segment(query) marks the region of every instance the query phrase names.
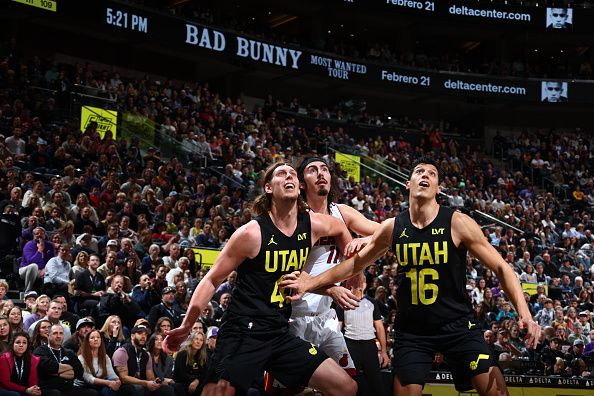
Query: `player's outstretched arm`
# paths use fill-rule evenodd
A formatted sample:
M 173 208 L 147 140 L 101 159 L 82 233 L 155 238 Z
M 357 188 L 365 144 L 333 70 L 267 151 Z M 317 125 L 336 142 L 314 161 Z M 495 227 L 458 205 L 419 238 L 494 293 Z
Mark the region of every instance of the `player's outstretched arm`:
M 380 228 L 380 223 L 373 221 L 369 220 L 358 211 L 352 207 L 343 204 L 339 204 L 338 206 L 342 216 L 348 229 L 354 232 L 359 235 L 364 237 L 373 235 L 376 230 Z
M 185 341 L 193 325 L 196 321 L 204 308 L 212 298 L 217 288 L 228 276 L 233 271 L 247 258 L 252 258 L 256 256 L 261 244 L 261 238 L 259 225 L 256 221 L 252 221 L 247 224 L 239 228 L 231 237 L 219 255 L 212 267 L 198 285 L 194 291 L 185 317 L 180 327 L 167 332 L 163 344 L 164 349 L 171 352 L 178 350 L 181 343 Z
M 284 281 L 279 284 L 279 286 L 293 289 L 294 293 L 291 299 L 294 300 L 299 299 L 305 292 L 318 289 L 323 286 L 328 285 L 345 280 L 362 271 L 371 263 L 381 256 L 389 249 L 392 238 L 394 219 L 388 219 L 382 223 L 371 239 L 370 243 L 352 257 L 342 262 L 334 268 L 315 277 L 311 277 L 305 274 L 294 273 L 286 276 Z
M 456 245 L 463 244 L 474 257 L 478 259 L 481 263 L 493 271 L 496 276 L 501 282 L 503 289 L 515 307 L 519 315 L 519 324 L 521 328 L 526 328 L 528 333 L 525 340 L 526 346 L 530 348 L 535 347 L 540 337 L 540 326 L 533 320 L 523 295 L 523 291 L 513 270 L 503 259 L 500 255 L 484 236 L 478 224 L 468 216 L 457 211 L 453 216 L 452 221 L 452 239 Z

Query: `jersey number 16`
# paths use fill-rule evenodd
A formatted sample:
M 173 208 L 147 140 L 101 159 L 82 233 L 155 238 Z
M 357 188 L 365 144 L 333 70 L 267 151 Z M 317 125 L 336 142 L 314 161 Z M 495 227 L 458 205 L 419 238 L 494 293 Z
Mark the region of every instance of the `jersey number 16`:
M 406 272 L 406 277 L 410 279 L 411 283 L 411 301 L 413 305 L 418 305 L 420 303 L 424 305 L 431 305 L 436 301 L 439 289 L 437 284 L 428 282 L 427 278 L 432 281 L 439 279 L 439 273 L 435 270 L 431 268 L 424 268 L 419 271 L 414 268 Z

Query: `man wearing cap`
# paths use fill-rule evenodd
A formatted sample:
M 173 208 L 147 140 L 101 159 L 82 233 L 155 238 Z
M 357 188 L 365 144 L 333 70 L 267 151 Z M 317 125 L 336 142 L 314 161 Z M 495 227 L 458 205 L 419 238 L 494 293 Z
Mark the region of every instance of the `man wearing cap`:
M 545 298 L 544 307 L 538 311 L 534 318 L 542 329 L 547 326 L 551 326 L 553 321 L 555 317 L 555 311 L 553 307 L 553 300 L 549 298 Z
M 590 312 L 586 310 L 579 312 L 578 317 L 579 323 L 582 325 L 583 329 L 583 334 L 587 335 L 591 333 L 589 332 L 594 329 L 591 325 L 590 320 Z
M 121 394 L 136 396 L 143 396 L 148 394 L 162 396 L 174 396 L 173 386 L 164 386 L 161 379 L 155 377 L 152 364 L 152 359 L 149 353 L 144 349 L 146 344 L 149 333 L 149 329 L 143 325 L 139 325 L 132 328 L 130 342 L 117 349 L 113 355 L 112 359 L 114 368 L 122 383 L 120 390 Z
M 182 321 L 182 311 L 177 306 L 173 304 L 175 299 L 175 287 L 167 286 L 162 291 L 161 303 L 152 307 L 147 317 L 148 321 L 153 329 L 158 319 L 162 317 L 167 317 L 171 319 L 175 327 L 178 327 Z
M 569 362 L 576 358 L 583 359 L 585 358 L 584 353 L 585 346 L 585 342 L 581 339 L 575 339 L 572 344 L 571 342 L 572 347 L 565 355 L 565 360 Z
M 22 312 L 23 316 L 23 320 L 24 320 L 31 314 L 31 310 L 33 303 L 34 305 L 39 294 L 35 291 L 33 290 L 25 293 L 23 299 L 24 297 L 25 308 Z
M 217 337 L 219 329 L 217 326 L 212 326 L 208 328 L 206 336 L 207 338 L 207 347 L 208 347 L 207 351 L 210 357 L 214 352 L 216 347 Z
M 76 354 L 79 350 L 81 344 L 84 340 L 88 333 L 90 333 L 95 327 L 95 320 L 91 317 L 85 317 L 78 320 L 76 324 L 76 331 L 72 335 L 70 339 L 64 343 L 64 348 L 68 349 Z

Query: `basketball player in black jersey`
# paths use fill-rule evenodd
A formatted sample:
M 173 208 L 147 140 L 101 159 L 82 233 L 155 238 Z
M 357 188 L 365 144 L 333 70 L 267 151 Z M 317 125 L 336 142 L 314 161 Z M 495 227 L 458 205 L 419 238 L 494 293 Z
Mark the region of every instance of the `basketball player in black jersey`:
M 297 299 L 304 292 L 348 278 L 359 272 L 391 248 L 398 259 L 397 281 L 399 285 L 394 352 L 394 395 L 420 396 L 435 353 L 442 351 L 451 367 L 458 390 L 467 390 L 473 387 L 482 395 L 497 395 L 508 394 L 503 377 L 483 339 L 481 332 L 474 320 L 473 311 L 465 291 L 465 257 L 468 251 L 495 273 L 518 312 L 520 326 L 528 331 L 525 340 L 527 347 L 535 347 L 540 335 L 540 327 L 532 320 L 519 283 L 513 271 L 484 237 L 478 224 L 468 216 L 438 204 L 436 198 L 439 188 L 438 167 L 431 158 L 422 158 L 414 162 L 407 188 L 410 192 L 409 209 L 396 218 L 384 221 L 368 243 L 361 251 L 332 269 L 313 278 L 304 273 L 288 275 L 280 286 L 292 288 L 296 293 L 290 299 Z M 351 301 L 351 306 L 356 306 L 357 301 Z
M 304 264 L 313 245 L 320 237 L 334 236 L 342 249 L 352 239 L 343 224 L 337 219 L 328 216 L 305 211 L 305 206 L 299 195 L 299 183 L 295 169 L 287 163 L 275 163 L 266 170 L 264 178 L 264 193 L 254 202 L 254 210 L 259 215 L 256 219 L 241 227 L 234 233 L 219 255 L 214 265 L 194 291 L 189 308 L 181 326 L 167 333 L 164 343 L 165 350 L 175 351 L 186 338 L 192 326 L 219 286 L 233 270 L 237 270 L 238 278 L 227 313 L 223 317 L 217 340 L 217 345 L 207 377 L 208 384 L 204 388 L 204 395 L 233 395 L 236 389 L 244 391 L 266 370 L 286 386 L 295 387 L 308 385 L 329 395 L 356 395 L 356 384 L 336 362 L 328 357 L 314 345 L 289 334 L 288 320 L 291 313 L 291 305 L 279 283 L 284 275 L 300 269 Z

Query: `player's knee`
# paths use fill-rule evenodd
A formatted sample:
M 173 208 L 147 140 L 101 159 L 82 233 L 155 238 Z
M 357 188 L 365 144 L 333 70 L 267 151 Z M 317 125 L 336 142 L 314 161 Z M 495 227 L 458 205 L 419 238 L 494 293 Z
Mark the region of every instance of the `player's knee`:
M 206 385 L 203 391 L 203 395 L 208 396 L 232 396 L 234 393 L 234 389 L 228 381 L 224 380 L 220 380 L 216 383 L 210 383 Z
M 344 381 L 342 382 L 344 389 L 343 389 L 337 394 L 344 395 L 356 395 L 357 393 L 358 387 L 356 381 L 351 378 L 350 377 L 348 381 Z

